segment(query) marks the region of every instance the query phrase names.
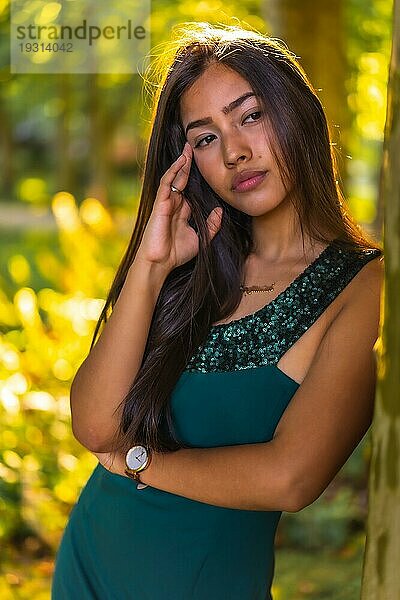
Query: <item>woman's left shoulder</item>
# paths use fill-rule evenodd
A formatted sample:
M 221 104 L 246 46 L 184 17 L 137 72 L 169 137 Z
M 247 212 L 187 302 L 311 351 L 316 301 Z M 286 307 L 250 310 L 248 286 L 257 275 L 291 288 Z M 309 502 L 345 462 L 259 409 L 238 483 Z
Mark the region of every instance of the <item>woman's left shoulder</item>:
M 340 246 L 335 261 L 339 265 L 338 269 L 341 275 L 347 280 L 347 284 L 342 291 L 340 304 L 342 308 L 350 303 L 351 304 L 362 296 L 374 296 L 380 292 L 383 281 L 384 268 L 383 255 L 383 251 L 377 247 L 360 246 L 359 244 L 350 246 Z
M 351 292 L 350 296 L 357 296 L 361 293 L 364 295 L 380 295 L 384 279 L 384 258 L 383 253 L 380 249 L 375 248 L 371 249 L 362 249 L 359 256 L 360 256 L 361 266 L 354 280 L 354 284 L 351 288 Z
M 373 249 L 370 251 L 365 248 L 359 255 L 360 264 L 356 274 L 348 286 L 342 302 L 341 312 L 347 315 L 348 325 L 353 324 L 354 331 L 364 327 L 374 332 L 379 323 L 381 308 L 382 293 L 384 278 L 384 266 L 383 255 L 381 251 Z

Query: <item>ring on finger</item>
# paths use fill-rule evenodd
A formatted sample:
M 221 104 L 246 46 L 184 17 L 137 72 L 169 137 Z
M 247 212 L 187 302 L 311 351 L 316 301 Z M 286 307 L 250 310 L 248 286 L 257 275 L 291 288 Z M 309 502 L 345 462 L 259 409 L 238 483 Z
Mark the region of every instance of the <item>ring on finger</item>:
M 176 193 L 182 193 L 183 190 L 179 190 L 179 189 L 172 185 L 170 186 L 171 190 L 172 191 Z

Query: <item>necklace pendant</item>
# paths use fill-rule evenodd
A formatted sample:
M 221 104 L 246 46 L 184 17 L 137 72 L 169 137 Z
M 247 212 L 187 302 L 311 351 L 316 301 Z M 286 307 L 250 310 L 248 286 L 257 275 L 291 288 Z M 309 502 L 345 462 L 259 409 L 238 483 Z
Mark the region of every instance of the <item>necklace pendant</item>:
M 245 296 L 250 294 L 254 292 L 270 292 L 274 291 L 274 287 L 276 282 L 273 282 L 271 285 L 267 286 L 247 286 L 241 285 L 240 287 L 241 291 L 243 291 Z

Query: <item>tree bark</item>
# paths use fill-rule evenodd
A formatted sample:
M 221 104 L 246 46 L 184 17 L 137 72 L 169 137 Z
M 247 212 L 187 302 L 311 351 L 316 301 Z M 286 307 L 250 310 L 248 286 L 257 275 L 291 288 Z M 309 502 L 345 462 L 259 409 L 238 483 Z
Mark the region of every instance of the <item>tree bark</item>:
M 90 179 L 89 184 L 86 190 L 86 195 L 95 197 L 107 207 L 110 200 L 108 190 L 110 179 L 110 165 L 109 148 L 112 128 L 108 126 L 107 119 L 107 111 L 104 100 L 102 102 L 101 93 L 98 84 L 99 77 L 96 73 L 88 74 L 88 106 L 89 128 L 90 150 L 89 165 L 90 163 Z
M 62 107 L 57 122 L 57 138 L 56 142 L 57 154 L 57 181 L 59 190 L 72 191 L 74 187 L 73 169 L 71 161 L 70 148 L 71 139 L 70 138 L 70 124 L 71 102 L 71 79 L 69 74 L 64 73 L 57 75 L 57 86 L 58 96 L 62 102 Z
M 372 452 L 369 483 L 369 512 L 367 526 L 367 536 L 362 579 L 362 600 L 392 600 L 400 598 L 400 416 L 400 306 L 399 302 L 400 284 L 400 0 L 394 0 L 393 42 L 389 73 L 387 111 L 385 129 L 380 195 L 384 208 L 385 273 L 383 325 L 377 346 L 378 376 L 374 419 L 372 427 Z
M 3 98 L 0 98 L 0 121 L 1 125 L 0 132 L 1 159 L 2 163 L 2 177 L 3 181 L 1 187 L 1 191 L 4 195 L 5 199 L 9 200 L 12 195 L 13 191 L 14 163 L 14 144 L 13 131 L 11 123 L 11 116 L 8 114 L 3 102 Z
M 300 5 L 297 0 L 263 0 L 263 16 L 270 29 L 269 35 L 281 38 L 296 55 L 300 57 L 299 61 L 317 92 L 326 113 L 341 177 L 344 190 L 346 186 L 347 170 L 348 140 L 351 124 L 350 113 L 347 107 L 347 93 L 345 85 L 348 69 L 346 53 L 344 20 L 342 0 L 322 0 L 316 5 L 315 0 L 303 0 Z

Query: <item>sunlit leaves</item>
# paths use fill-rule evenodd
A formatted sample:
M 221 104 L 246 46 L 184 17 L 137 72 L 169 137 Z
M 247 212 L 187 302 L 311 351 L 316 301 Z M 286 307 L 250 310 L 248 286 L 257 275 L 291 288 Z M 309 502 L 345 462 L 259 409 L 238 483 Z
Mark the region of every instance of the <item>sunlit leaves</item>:
M 34 540 L 45 542 L 55 551 L 69 512 L 96 463 L 96 459 L 74 439 L 71 433 L 69 391 L 74 374 L 87 353 L 94 326 L 101 311 L 115 268 L 116 256 L 121 256 L 126 240 L 116 226 L 110 213 L 96 198 L 88 197 L 78 206 L 74 196 L 67 192 L 61 192 L 52 199 L 52 211 L 58 228 L 51 247 L 31 242 L 29 235 L 5 261 L 4 290 L 0 290 L 0 415 L 2 425 L 0 437 L 0 531 L 5 542 L 20 537 L 31 547 Z M 52 285 L 40 285 L 41 277 Z
M 347 190 L 351 212 L 362 225 L 372 224 L 376 216 L 379 179 L 379 169 L 386 110 L 386 93 L 391 34 L 391 26 L 392 0 L 375 0 L 367 3 L 360 0 L 351 0 L 344 5 L 347 24 L 347 54 L 350 65 L 350 76 L 346 84 L 348 91 L 348 105 L 353 117 L 352 133 L 348 144 L 353 161 L 349 161 L 347 167 L 349 175 Z
M 363 137 L 373 140 L 383 141 L 383 136 L 384 122 L 386 110 L 386 96 L 387 74 L 388 65 L 387 60 L 387 56 L 374 52 L 362 53 L 359 60 L 359 75 L 357 81 L 357 91 L 354 101 L 352 96 L 348 100 L 353 103 L 356 114 L 357 125 Z
M 30 266 L 27 260 L 22 254 L 17 254 L 12 256 L 8 264 L 8 269 L 14 281 L 19 285 L 23 285 L 29 282 L 31 275 L 31 271 Z
M 22 201 L 33 204 L 43 204 L 48 202 L 50 198 L 48 193 L 46 181 L 43 179 L 30 177 L 32 178 L 26 178 L 20 181 L 19 186 L 19 197 Z

